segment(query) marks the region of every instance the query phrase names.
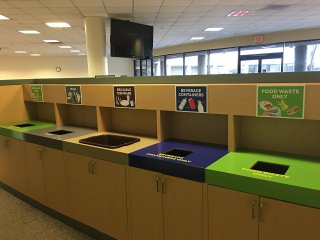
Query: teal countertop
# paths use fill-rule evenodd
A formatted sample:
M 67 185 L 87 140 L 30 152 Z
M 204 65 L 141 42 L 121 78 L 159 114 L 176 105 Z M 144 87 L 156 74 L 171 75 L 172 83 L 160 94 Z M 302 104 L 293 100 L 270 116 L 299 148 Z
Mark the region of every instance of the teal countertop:
M 22 140 L 24 140 L 24 133 L 41 129 L 54 127 L 55 125 L 54 123 L 50 123 L 41 121 L 26 120 L 24 121 L 23 121 L 7 123 L 0 125 L 0 134 L 5 136 L 14 138 Z M 32 124 L 32 126 L 22 127 L 15 126 L 22 124 Z
M 277 155 L 265 153 L 249 151 L 242 151 L 238 152 L 233 152 L 226 155 L 216 162 L 206 168 L 206 182 L 210 184 L 267 197 L 313 207 L 320 208 L 320 159 L 309 158 L 298 156 Z M 269 163 L 273 163 L 290 166 L 284 175 L 250 169 L 257 161 L 261 161 Z

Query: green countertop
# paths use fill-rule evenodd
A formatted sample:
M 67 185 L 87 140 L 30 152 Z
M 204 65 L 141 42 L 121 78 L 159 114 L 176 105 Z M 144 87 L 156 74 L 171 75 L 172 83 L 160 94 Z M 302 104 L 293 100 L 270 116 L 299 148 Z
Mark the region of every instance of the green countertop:
M 206 172 L 206 182 L 210 184 L 250 193 L 258 195 L 277 199 L 313 207 L 320 208 L 320 159 L 316 159 L 297 156 L 275 155 L 266 153 L 246 151 L 232 152 L 226 155 L 213 164 L 207 167 Z M 284 175 L 254 170 L 250 168 L 258 161 L 286 165 L 290 167 Z
M 18 139 L 23 140 L 24 140 L 24 135 L 23 133 L 46 128 L 54 127 L 55 125 L 54 123 L 50 123 L 46 122 L 29 120 L 24 120 L 26 121 L 13 122 L 0 125 L 0 135 L 2 135 Z M 20 124 L 33 124 L 33 126 L 25 127 L 21 127 L 15 126 Z

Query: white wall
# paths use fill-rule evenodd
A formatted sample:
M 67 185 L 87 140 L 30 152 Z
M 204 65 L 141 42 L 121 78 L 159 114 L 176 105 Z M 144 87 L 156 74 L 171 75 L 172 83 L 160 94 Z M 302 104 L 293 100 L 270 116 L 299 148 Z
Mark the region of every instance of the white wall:
M 34 79 L 41 78 L 39 79 L 48 78 L 77 78 L 88 77 L 88 71 L 87 60 L 86 56 L 68 57 L 18 57 L 0 56 L 0 79 L 4 80 L 9 79 Z M 118 76 L 122 75 L 133 76 L 133 60 L 124 58 L 115 58 L 107 57 L 108 65 L 108 74 Z M 59 73 L 56 69 L 57 67 L 62 69 Z
M 4 56 L 0 58 L 0 79 L 24 79 L 47 78 L 65 78 L 84 77 L 88 77 L 87 63 L 86 56 L 74 57 L 12 57 Z M 60 72 L 55 69 L 58 67 L 62 68 Z

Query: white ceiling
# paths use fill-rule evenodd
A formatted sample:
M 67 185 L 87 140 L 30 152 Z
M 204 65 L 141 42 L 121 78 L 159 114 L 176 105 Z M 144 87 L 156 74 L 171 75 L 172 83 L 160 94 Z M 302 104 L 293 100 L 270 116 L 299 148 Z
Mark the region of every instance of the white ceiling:
M 203 41 L 214 39 L 243 35 L 304 28 L 320 27 L 320 0 L 314 0 L 0 0 L 0 14 L 10 18 L 10 20 L 0 21 L 0 56 L 17 55 L 14 51 L 27 51 L 26 57 L 33 53 L 39 53 L 43 56 L 68 56 L 77 55 L 77 53 L 70 53 L 69 49 L 61 49 L 55 44 L 43 43 L 42 39 L 57 39 L 65 45 L 70 45 L 74 49 L 86 53 L 84 26 L 84 16 L 101 16 L 106 17 L 106 29 L 109 33 L 109 17 L 130 19 L 135 22 L 154 26 L 154 48 L 158 48 L 191 42 L 190 38 L 196 36 L 205 36 Z M 66 21 L 73 27 L 62 29 L 53 29 L 45 25 L 46 22 L 55 22 L 58 21 Z M 229 17 L 225 16 L 234 10 L 254 10 L 251 15 L 244 17 Z M 41 35 L 25 35 L 17 31 L 22 30 L 29 30 L 31 29 L 39 31 Z M 203 32 L 206 27 L 224 27 L 221 32 Z

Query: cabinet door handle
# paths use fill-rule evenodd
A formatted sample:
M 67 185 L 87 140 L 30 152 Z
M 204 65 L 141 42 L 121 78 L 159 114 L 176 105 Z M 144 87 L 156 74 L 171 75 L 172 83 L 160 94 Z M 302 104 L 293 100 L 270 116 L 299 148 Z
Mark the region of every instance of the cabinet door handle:
M 159 177 L 156 177 L 156 191 L 159 192 Z
M 165 187 L 165 183 L 166 179 L 164 178 L 162 178 L 161 183 L 161 188 L 162 194 L 166 194 Z
M 255 219 L 255 200 L 253 200 L 252 203 L 252 218 Z
M 4 147 L 7 148 L 8 148 L 9 143 L 9 139 L 7 137 L 5 140 Z
M 41 160 L 42 160 L 43 156 L 43 149 L 39 148 L 38 149 L 38 159 Z
M 260 222 L 263 222 L 263 213 L 264 203 L 260 203 L 259 214 Z
M 6 148 L 6 138 L 4 138 L 3 141 L 3 147 Z
M 91 173 L 91 161 L 89 160 L 87 164 L 88 166 L 88 172 Z
M 91 173 L 94 174 L 95 174 L 95 170 L 96 162 L 95 161 L 91 161 Z

